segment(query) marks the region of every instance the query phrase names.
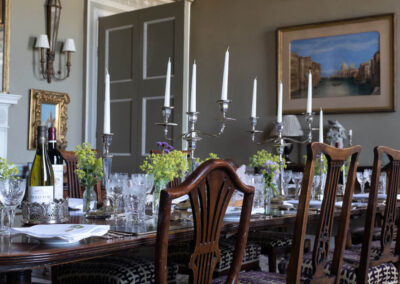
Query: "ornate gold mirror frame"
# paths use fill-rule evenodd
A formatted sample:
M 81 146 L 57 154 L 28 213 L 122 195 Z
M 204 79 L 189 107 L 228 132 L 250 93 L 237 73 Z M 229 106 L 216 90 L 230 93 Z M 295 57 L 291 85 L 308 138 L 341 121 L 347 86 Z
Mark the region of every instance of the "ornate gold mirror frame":
M 65 149 L 67 144 L 66 138 L 67 130 L 68 106 L 70 99 L 67 93 L 63 93 L 40 90 L 34 89 L 30 89 L 30 112 L 29 125 L 28 148 L 30 150 L 36 149 L 36 130 L 37 126 L 42 125 L 48 126 L 53 125 L 57 131 L 57 143 L 60 148 Z
M 10 8 L 11 0 L 0 0 L 0 56 L 2 53 L 3 61 L 4 62 L 0 62 L 0 78 L 1 92 L 5 93 L 9 93 L 9 68 L 10 46 Z

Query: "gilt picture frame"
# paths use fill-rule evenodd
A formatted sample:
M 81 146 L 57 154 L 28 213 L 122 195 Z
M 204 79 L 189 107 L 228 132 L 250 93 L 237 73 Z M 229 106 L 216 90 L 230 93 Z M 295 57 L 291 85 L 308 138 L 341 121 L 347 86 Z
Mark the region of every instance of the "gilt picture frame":
M 394 13 L 353 19 L 281 28 L 277 29 L 277 86 L 281 81 L 283 85 L 283 114 L 300 114 L 305 112 L 307 103 L 308 73 L 312 72 L 313 98 L 312 104 L 314 112 L 321 108 L 327 113 L 345 113 L 391 111 L 395 111 L 395 95 L 396 91 L 395 74 L 396 59 L 395 50 L 395 20 Z
M 65 149 L 67 145 L 66 135 L 67 133 L 68 106 L 70 99 L 67 93 L 49 91 L 34 89 L 30 89 L 30 111 L 29 126 L 28 145 L 28 149 L 32 150 L 36 149 L 36 126 L 43 125 L 49 126 L 54 125 L 57 131 L 57 143 L 60 148 Z

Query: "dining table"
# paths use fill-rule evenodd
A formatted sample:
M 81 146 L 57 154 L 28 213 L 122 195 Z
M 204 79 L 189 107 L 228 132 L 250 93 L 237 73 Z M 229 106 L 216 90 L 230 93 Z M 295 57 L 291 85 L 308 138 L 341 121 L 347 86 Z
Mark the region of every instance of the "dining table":
M 82 214 L 72 212 L 69 220 L 69 224 L 107 224 L 111 226 L 108 234 L 98 237 L 91 237 L 72 244 L 50 244 L 24 234 L 14 234 L 7 236 L 0 236 L 0 273 L 6 275 L 7 283 L 31 283 L 31 270 L 47 266 L 57 265 L 102 257 L 122 252 L 132 251 L 144 246 L 154 246 L 156 241 L 157 225 L 157 219 L 150 216 L 143 222 L 137 223 L 120 219 L 88 219 Z M 272 207 L 266 212 L 251 215 L 250 230 L 255 231 L 274 227 L 289 226 L 295 224 L 296 209 L 282 210 Z M 191 240 L 193 236 L 193 225 L 191 219 L 175 217 L 170 224 L 169 242 Z M 234 233 L 239 227 L 239 218 L 232 215 L 224 220 L 221 234 Z M 351 213 L 352 217 L 360 216 L 366 213 L 366 207 L 353 207 Z M 309 215 L 309 223 L 317 221 L 319 214 L 318 208 L 311 208 Z M 24 226 L 21 214 L 16 214 L 15 227 Z M 335 218 L 339 217 L 340 211 L 338 208 L 335 212 Z

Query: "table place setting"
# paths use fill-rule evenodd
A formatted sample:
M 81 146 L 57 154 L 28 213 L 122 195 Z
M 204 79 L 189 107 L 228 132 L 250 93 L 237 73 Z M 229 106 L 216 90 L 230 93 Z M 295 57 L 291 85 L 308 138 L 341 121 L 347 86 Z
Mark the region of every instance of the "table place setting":
M 46 244 L 73 244 L 90 237 L 101 236 L 105 235 L 110 229 L 110 225 L 99 225 L 77 224 L 52 224 L 50 225 L 37 225 L 29 227 L 12 228 L 12 233 L 17 234 L 25 234 L 35 238 Z

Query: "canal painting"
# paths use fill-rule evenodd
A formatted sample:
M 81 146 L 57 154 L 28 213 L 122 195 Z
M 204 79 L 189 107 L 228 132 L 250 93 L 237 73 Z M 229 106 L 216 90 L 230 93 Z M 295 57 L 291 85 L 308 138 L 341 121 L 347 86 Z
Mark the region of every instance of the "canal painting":
M 308 74 L 310 70 L 312 71 L 313 97 L 318 98 L 356 96 L 369 96 L 380 95 L 380 60 L 379 31 L 358 33 L 296 40 L 291 41 L 290 46 L 290 89 L 291 99 L 303 99 L 307 97 Z

